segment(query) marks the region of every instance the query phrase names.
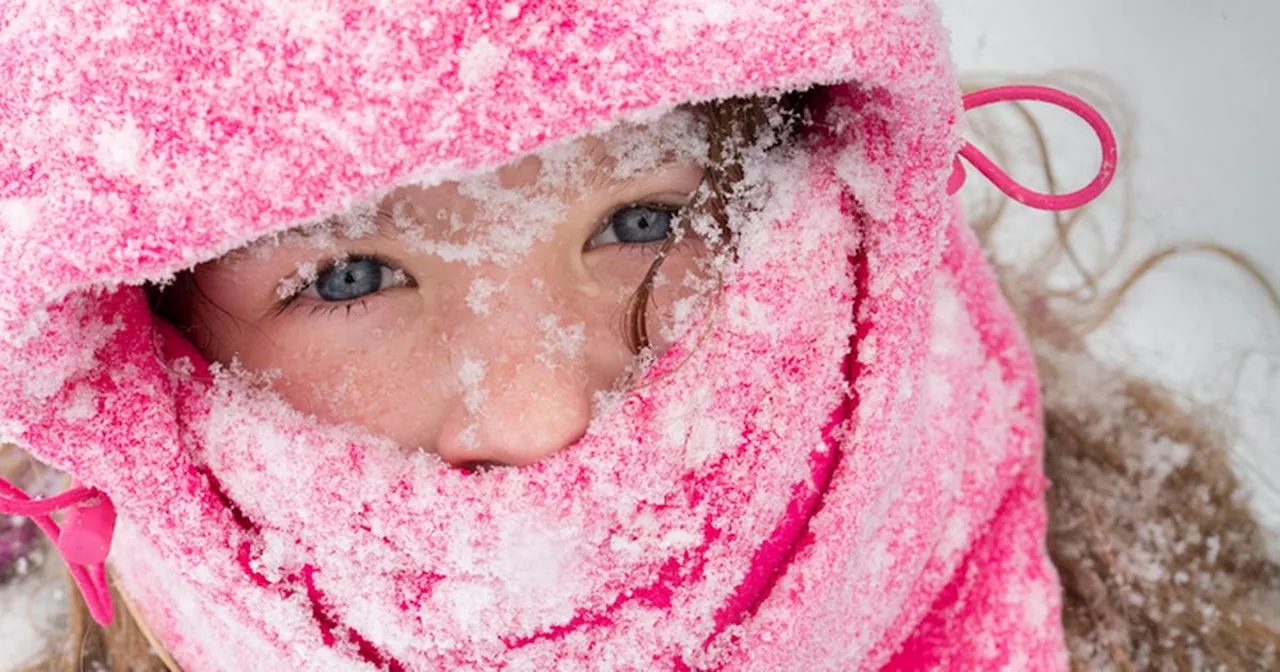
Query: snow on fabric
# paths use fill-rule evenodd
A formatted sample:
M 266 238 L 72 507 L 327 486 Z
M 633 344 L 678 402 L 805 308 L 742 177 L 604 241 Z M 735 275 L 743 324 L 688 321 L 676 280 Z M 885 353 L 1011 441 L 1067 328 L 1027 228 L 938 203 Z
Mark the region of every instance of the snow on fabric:
M 0 251 L 6 259 L 0 290 L 0 434 L 111 496 L 122 515 L 111 563 L 156 635 L 186 669 L 697 669 L 1064 668 L 1055 578 L 1044 552 L 1037 398 L 1031 360 L 977 248 L 944 189 L 958 141 L 958 97 L 934 8 L 922 0 L 703 3 L 620 1 L 573 9 L 547 2 L 297 2 L 9 2 L 0 7 L 0 70 L 11 84 L 0 109 Z M 213 366 L 151 315 L 139 286 L 258 239 L 359 208 L 393 186 L 462 177 L 622 120 L 655 121 L 678 102 L 830 84 L 830 130 L 812 149 L 754 169 L 772 197 L 741 230 L 737 254 L 711 315 L 688 312 L 710 330 L 691 328 L 627 393 L 601 400 L 584 439 L 533 467 L 467 474 L 353 428 L 322 425 L 291 409 L 267 389 Z M 573 324 L 545 324 L 569 348 Z M 472 298 L 480 313 L 495 288 L 477 287 Z

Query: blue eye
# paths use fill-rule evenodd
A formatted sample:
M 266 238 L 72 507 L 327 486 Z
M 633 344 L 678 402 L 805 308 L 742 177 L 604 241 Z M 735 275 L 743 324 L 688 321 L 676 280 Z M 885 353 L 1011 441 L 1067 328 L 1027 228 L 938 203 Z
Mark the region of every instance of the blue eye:
M 332 302 L 348 301 L 373 294 L 397 283 L 396 274 L 387 264 L 369 258 L 358 258 L 341 261 L 318 275 L 315 281 L 300 294 Z
M 604 245 L 617 243 L 626 244 L 638 244 L 655 242 L 665 240 L 671 233 L 675 210 L 653 205 L 633 205 L 615 211 L 608 219 L 603 229 L 586 244 L 588 249 Z

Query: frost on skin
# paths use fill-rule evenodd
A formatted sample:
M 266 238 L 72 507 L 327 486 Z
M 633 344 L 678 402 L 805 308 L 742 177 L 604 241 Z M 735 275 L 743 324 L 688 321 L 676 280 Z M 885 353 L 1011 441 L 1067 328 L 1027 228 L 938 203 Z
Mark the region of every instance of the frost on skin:
M 486 367 L 483 361 L 467 357 L 462 360 L 458 369 L 458 379 L 462 389 L 464 403 L 468 410 L 478 413 L 482 408 L 482 404 L 485 397 L 485 391 L 481 386 L 484 380 Z
M 487 392 L 483 386 L 486 373 L 486 366 L 484 361 L 469 357 L 464 357 L 459 364 L 457 372 L 458 383 L 462 392 L 462 399 L 464 405 L 473 418 L 484 412 L 484 403 L 487 397 Z M 460 431 L 457 441 L 461 446 L 469 448 L 475 447 L 479 430 L 478 422 L 474 420 Z
M 470 285 L 466 300 L 468 307 L 477 315 L 484 316 L 490 314 L 490 298 L 505 287 L 487 278 L 480 277 L 473 280 Z
M 281 280 L 275 293 L 279 299 L 287 299 L 297 294 L 316 280 L 318 273 L 317 264 L 313 261 L 307 261 L 299 265 L 296 273 Z
M 559 366 L 558 362 L 576 359 L 581 351 L 585 342 L 585 328 L 583 324 L 559 325 L 559 316 L 548 314 L 539 318 L 539 326 L 543 334 L 542 352 L 537 355 L 537 360 L 549 368 Z

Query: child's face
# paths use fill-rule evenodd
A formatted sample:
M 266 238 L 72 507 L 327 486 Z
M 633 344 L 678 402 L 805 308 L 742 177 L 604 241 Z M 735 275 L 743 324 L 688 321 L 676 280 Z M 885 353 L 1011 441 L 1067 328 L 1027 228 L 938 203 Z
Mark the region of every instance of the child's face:
M 292 233 L 227 255 L 194 270 L 197 298 L 190 310 L 193 332 L 215 362 L 238 360 L 249 372 L 277 371 L 273 387 L 297 408 L 331 422 L 350 422 L 391 438 L 405 448 L 431 450 L 453 465 L 530 464 L 576 441 L 589 423 L 594 393 L 612 388 L 635 360 L 623 331 L 630 300 L 677 221 L 671 213 L 687 203 L 702 180 L 702 169 L 688 156 L 639 144 L 652 130 L 632 128 L 578 141 L 568 148 L 504 167 L 491 174 L 427 189 L 399 188 L 380 202 L 377 216 L 351 217 L 339 225 Z M 656 321 L 678 301 L 694 293 L 705 245 L 691 234 L 671 248 L 659 270 L 649 304 L 650 334 L 656 350 L 667 344 Z M 649 159 L 635 159 L 637 148 L 648 147 Z

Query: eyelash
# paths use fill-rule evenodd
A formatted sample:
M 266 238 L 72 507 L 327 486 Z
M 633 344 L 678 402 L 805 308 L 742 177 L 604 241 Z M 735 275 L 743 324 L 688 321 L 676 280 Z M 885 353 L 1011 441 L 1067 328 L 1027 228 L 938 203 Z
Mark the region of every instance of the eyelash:
M 314 280 L 278 302 L 271 312 L 273 317 L 292 311 L 306 309 L 308 317 L 321 316 L 330 316 L 340 310 L 345 310 L 344 317 L 348 317 L 356 307 L 368 308 L 368 301 L 378 294 L 360 297 L 349 301 L 328 301 L 316 302 L 309 306 L 299 300 L 305 291 L 316 280 Z M 315 271 L 316 279 L 331 271 L 341 262 L 371 261 L 402 273 L 403 269 L 393 261 L 376 254 L 359 254 L 334 258 L 324 262 Z M 417 283 L 408 274 L 405 286 L 413 286 Z
M 349 317 L 353 309 L 357 307 L 362 307 L 367 308 L 368 297 L 362 297 L 348 302 L 324 302 L 315 304 L 306 309 L 308 317 L 325 316 L 329 316 L 341 310 L 345 311 L 344 317 Z M 291 299 L 292 303 L 283 307 L 282 312 L 293 310 L 298 310 L 302 308 L 297 302 Z
M 594 238 L 605 231 L 614 217 L 621 212 L 630 208 L 644 207 L 666 212 L 672 215 L 672 231 L 679 227 L 680 215 L 684 210 L 686 206 L 667 203 L 638 201 L 625 203 L 612 209 L 601 218 L 588 241 Z M 619 255 L 627 252 L 648 254 L 655 252 L 668 242 L 664 239 L 642 242 L 607 244 L 585 249 L 592 250 L 604 247 L 614 247 Z M 673 251 L 682 248 L 688 241 L 683 239 L 672 247 Z

